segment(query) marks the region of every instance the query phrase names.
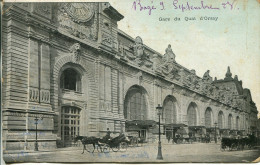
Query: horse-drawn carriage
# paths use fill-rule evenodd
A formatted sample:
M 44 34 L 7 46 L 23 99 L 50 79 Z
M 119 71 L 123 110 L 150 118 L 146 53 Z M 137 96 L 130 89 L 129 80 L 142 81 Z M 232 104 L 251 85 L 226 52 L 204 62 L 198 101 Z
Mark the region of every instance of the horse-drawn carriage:
M 233 138 L 222 138 L 221 142 L 221 146 L 220 147 L 221 151 L 230 150 L 230 151 L 233 150 L 243 150 L 246 146 L 246 148 L 250 149 L 254 146 L 256 145 L 256 137 L 253 135 L 249 135 L 248 137 L 240 138 L 239 139 Z
M 111 149 L 113 152 L 122 151 L 126 151 L 129 143 L 129 139 L 128 141 L 124 134 L 120 134 L 120 135 L 114 138 L 111 138 L 106 136 L 102 138 L 98 138 L 93 136 L 89 137 L 82 136 L 78 136 L 75 138 L 75 142 L 79 140 L 82 142 L 83 146 L 83 150 L 82 154 L 84 153 L 84 149 L 85 150 L 92 153 L 97 149 L 98 152 L 109 152 Z
M 128 147 L 129 141 L 129 139 L 128 141 L 124 134 L 122 134 L 114 138 L 110 139 L 100 139 L 98 142 L 98 146 L 97 150 L 100 152 L 102 152 L 106 153 L 110 151 L 111 149 L 114 152 L 116 152 L 120 150 L 121 151 L 126 151 Z
M 186 135 L 188 136 L 183 135 L 185 136 L 180 136 L 178 133 L 174 139 L 173 139 L 176 144 L 183 144 L 187 143 L 191 144 L 194 140 L 194 137 L 190 136 Z
M 204 143 L 210 143 L 211 139 L 209 134 L 204 135 L 206 136 L 201 136 L 201 142 Z

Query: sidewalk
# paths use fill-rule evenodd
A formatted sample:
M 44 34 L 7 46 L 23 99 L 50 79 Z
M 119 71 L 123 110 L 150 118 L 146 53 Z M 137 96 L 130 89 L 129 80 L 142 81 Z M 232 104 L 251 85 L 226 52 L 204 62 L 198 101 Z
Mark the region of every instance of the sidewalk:
M 73 147 L 57 148 L 49 150 L 41 150 L 37 151 L 31 150 L 4 150 L 3 152 L 4 156 L 6 154 L 35 154 L 39 153 L 54 152 L 60 152 L 71 151 L 82 150 L 82 149 L 81 145 L 80 147 Z

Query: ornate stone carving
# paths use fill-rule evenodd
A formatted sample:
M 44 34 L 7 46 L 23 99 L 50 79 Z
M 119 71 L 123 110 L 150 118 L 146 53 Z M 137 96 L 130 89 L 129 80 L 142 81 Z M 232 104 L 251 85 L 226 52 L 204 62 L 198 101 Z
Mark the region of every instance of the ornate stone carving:
M 141 38 L 142 37 L 137 36 L 135 39 L 135 44 L 132 46 L 134 50 L 134 54 L 136 57 L 137 58 L 141 59 L 144 54 L 144 49 L 143 42 Z
M 80 59 L 81 52 L 80 49 L 81 48 L 79 43 L 77 43 L 73 44 L 70 48 L 70 52 L 73 57 L 73 61 L 76 62 L 78 62 Z
M 143 75 L 141 71 L 139 71 L 136 75 L 136 76 L 138 80 L 138 85 L 142 85 L 143 77 Z
M 150 61 L 149 53 L 146 53 L 148 52 L 144 50 L 144 47 L 143 42 L 141 38 L 142 37 L 137 36 L 135 40 L 135 41 L 134 45 L 130 45 L 129 48 L 133 50 L 133 55 L 132 55 L 128 53 L 126 53 L 128 59 L 133 61 L 140 66 L 141 66 L 145 65 L 147 68 L 151 68 L 153 64 L 151 60 Z
M 226 74 L 224 80 L 232 80 L 233 78 L 232 79 L 232 74 L 230 70 L 230 67 L 228 66 Z
M 157 65 L 156 70 L 157 72 L 161 73 L 165 76 L 169 77 L 170 79 L 174 79 L 179 80 L 181 76 L 179 73 L 179 69 L 175 64 L 175 55 L 172 50 L 171 47 L 171 45 L 169 44 L 165 51 L 165 53 L 163 57 L 162 62 Z
M 110 30 L 111 26 L 110 22 L 106 19 L 103 19 L 102 23 L 102 27 L 107 30 Z
M 198 90 L 200 87 L 199 80 L 196 75 L 195 72 L 195 70 L 191 70 L 191 73 L 184 77 L 184 78 L 183 82 L 184 86 L 191 88 L 189 89 Z
M 203 77 L 203 81 L 206 82 L 212 83 L 210 82 L 212 82 L 212 78 L 209 74 L 210 71 L 208 70 L 204 73 Z
M 73 20 L 74 21 L 79 23 L 80 22 L 86 22 L 90 20 L 93 17 L 94 13 L 93 8 L 91 3 L 65 3 L 64 6 L 65 11 L 66 11 Z
M 29 93 L 29 101 L 35 102 L 39 102 L 39 90 L 35 88 L 30 88 Z
M 40 101 L 44 103 L 50 103 L 50 92 L 47 90 L 41 90 L 40 99 L 41 97 Z
M 238 81 L 238 77 L 239 76 L 235 75 L 234 80 Z
M 106 45 L 110 47 L 112 47 L 113 42 L 111 36 L 108 35 L 104 33 L 102 35 L 102 44 Z
M 34 6 L 35 4 L 34 12 L 41 15 L 42 16 L 46 17 L 50 19 L 51 17 L 51 5 L 48 3 L 35 3 Z
M 171 45 L 169 44 L 165 51 L 165 53 L 163 57 L 163 62 L 166 63 L 171 62 L 169 63 L 175 62 L 175 55 L 172 50 Z
M 81 39 L 85 40 L 87 39 L 96 41 L 97 39 L 97 14 L 94 13 L 97 9 L 97 4 L 91 3 L 65 3 L 59 6 L 58 15 L 59 30 L 64 30 L 70 34 Z

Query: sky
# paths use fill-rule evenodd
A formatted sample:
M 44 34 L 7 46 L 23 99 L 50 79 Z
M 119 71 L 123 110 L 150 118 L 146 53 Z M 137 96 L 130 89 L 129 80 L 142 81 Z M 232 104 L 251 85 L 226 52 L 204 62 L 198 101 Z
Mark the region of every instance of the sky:
M 252 98 L 260 111 L 260 19 L 260 1 L 254 0 L 247 1 L 243 0 L 230 1 L 224 0 L 204 0 L 203 4 L 220 9 L 187 10 L 175 9 L 173 3 L 187 5 L 187 1 L 190 6 L 201 6 L 201 0 L 171 0 L 140 0 L 142 7 L 154 5 L 155 9 L 149 14 L 149 10 L 144 10 L 140 11 L 140 5 L 136 6 L 136 11 L 133 6 L 135 1 L 138 4 L 139 1 L 129 0 L 120 1 L 112 0 L 108 0 L 113 7 L 121 13 L 125 17 L 118 24 L 119 28 L 132 37 L 140 36 L 145 44 L 163 55 L 168 44 L 171 44 L 173 51 L 176 56 L 176 62 L 189 69 L 195 69 L 198 76 L 202 77 L 207 70 L 210 70 L 210 75 L 219 79 L 223 79 L 229 65 L 233 76 L 238 75 L 238 79 L 243 81 L 243 87 L 251 89 Z M 213 20 L 200 20 L 201 17 L 218 17 L 217 21 Z M 162 18 L 170 18 L 170 21 L 159 21 L 160 16 Z M 194 18 L 197 20 L 189 21 L 185 21 L 185 17 Z M 176 17 L 180 18 L 180 21 L 173 21 Z M 164 10 L 162 8 L 161 1 L 164 5 Z M 228 5 L 223 7 L 223 3 Z M 230 4 L 233 4 L 232 9 Z

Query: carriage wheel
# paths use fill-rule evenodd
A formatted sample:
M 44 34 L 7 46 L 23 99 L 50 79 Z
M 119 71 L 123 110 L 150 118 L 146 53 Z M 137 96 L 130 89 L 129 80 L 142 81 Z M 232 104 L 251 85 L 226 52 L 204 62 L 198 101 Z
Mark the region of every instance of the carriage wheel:
M 105 153 L 109 153 L 110 151 L 110 146 L 107 144 L 106 143 L 103 147 L 103 152 Z
M 222 145 L 220 145 L 220 149 L 222 152 L 226 150 L 225 149 L 226 147 Z
M 86 144 L 86 150 L 91 153 L 93 153 L 95 149 L 93 145 L 94 144 Z
M 124 152 L 127 150 L 128 144 L 126 142 L 122 142 L 121 144 L 120 142 L 120 150 Z
M 237 150 L 237 145 L 236 144 L 232 144 L 231 146 L 231 150 Z
M 111 147 L 112 151 L 115 152 L 119 151 L 120 147 L 118 144 L 117 146 L 115 146 Z
M 253 145 L 252 144 L 248 144 L 248 148 L 249 150 L 253 148 Z
M 101 145 L 97 145 L 97 151 L 102 153 L 103 151 L 103 149 Z
M 137 138 L 136 141 L 136 147 L 138 147 L 139 143 Z
M 132 139 L 132 145 L 133 147 L 137 147 L 137 140 L 136 139 Z

